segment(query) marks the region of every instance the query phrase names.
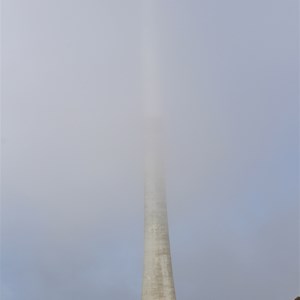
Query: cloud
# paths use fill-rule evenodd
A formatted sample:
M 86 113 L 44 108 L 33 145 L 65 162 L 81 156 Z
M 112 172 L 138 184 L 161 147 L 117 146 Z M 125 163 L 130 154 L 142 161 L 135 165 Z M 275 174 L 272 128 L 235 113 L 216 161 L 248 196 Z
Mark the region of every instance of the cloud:
M 141 9 L 139 1 L 58 1 L 25 1 L 4 1 L 3 52 L 3 110 L 2 133 L 3 138 L 2 195 L 2 295 L 4 300 L 67 299 L 139 299 L 141 294 L 143 247 L 143 119 L 141 64 Z M 254 1 L 247 3 L 232 0 L 224 2 L 190 1 L 161 2 L 159 19 L 160 92 L 164 102 L 167 149 L 167 182 L 170 232 L 175 280 L 178 299 L 220 298 L 231 299 L 293 299 L 299 291 L 299 200 L 298 89 L 297 16 L 294 1 Z

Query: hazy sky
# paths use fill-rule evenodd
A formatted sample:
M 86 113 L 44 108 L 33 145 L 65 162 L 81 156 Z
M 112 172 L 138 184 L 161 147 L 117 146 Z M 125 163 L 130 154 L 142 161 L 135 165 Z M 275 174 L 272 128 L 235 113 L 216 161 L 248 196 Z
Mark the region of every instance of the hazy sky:
M 141 31 L 142 25 L 141 0 L 3 0 L 2 11 L 2 220 L 1 291 L 3 300 L 58 300 L 141 299 L 141 288 L 143 251 L 143 109 L 141 98 Z M 295 298 L 299 291 L 299 154 L 298 1 L 294 0 L 184 0 L 161 0 L 158 8 L 159 56 L 161 95 L 164 100 L 167 148 L 168 196 L 170 233 L 177 298 L 187 300 L 282 300 Z

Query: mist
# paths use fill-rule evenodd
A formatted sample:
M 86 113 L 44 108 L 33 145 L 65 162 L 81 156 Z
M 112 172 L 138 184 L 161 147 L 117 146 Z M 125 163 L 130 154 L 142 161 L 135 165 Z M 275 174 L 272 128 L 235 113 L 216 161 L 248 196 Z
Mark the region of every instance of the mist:
M 1 300 L 141 299 L 143 253 L 144 105 L 142 99 L 144 82 L 142 45 L 143 17 L 141 1 L 2 0 L 2 74 L 1 284 Z M 299 293 L 299 113 L 298 2 L 294 0 L 212 1 L 161 1 L 157 8 L 156 25 L 158 75 L 156 96 L 161 98 L 165 127 L 168 212 L 173 268 L 177 298 L 194 300 L 219 298 L 235 300 L 294 299 Z

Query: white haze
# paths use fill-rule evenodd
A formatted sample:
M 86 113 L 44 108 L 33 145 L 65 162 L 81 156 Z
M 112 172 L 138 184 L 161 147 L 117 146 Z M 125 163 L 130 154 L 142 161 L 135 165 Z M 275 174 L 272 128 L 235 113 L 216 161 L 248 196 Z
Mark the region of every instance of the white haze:
M 143 127 L 141 31 L 143 23 L 141 1 L 87 0 L 3 0 L 2 90 L 2 179 L 1 300 L 141 299 L 141 290 L 143 247 Z M 175 284 L 178 299 L 279 300 L 295 298 L 299 290 L 299 167 L 298 38 L 298 2 L 294 0 L 213 1 L 207 0 L 167 1 L 160 1 L 157 18 L 159 53 L 159 95 L 163 98 L 166 124 L 169 222 Z

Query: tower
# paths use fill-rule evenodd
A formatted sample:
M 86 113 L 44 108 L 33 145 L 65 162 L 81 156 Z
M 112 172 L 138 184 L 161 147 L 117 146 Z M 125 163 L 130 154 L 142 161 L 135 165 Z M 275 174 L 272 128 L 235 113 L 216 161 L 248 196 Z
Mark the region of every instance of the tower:
M 164 162 L 163 131 L 163 122 L 161 104 L 161 94 L 159 74 L 158 47 L 158 37 L 156 29 L 157 19 L 157 6 L 158 0 L 143 0 L 143 34 L 142 41 L 143 83 L 143 95 L 145 106 L 145 175 L 144 224 L 144 266 L 143 283 L 142 300 L 176 300 L 173 278 L 170 249 L 168 225 L 165 185 Z

